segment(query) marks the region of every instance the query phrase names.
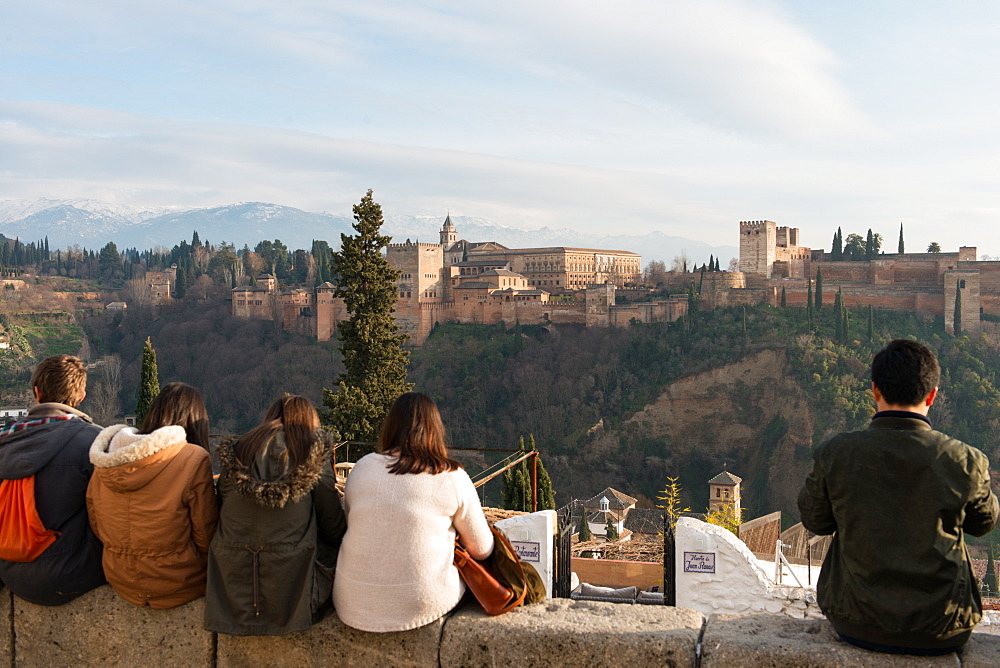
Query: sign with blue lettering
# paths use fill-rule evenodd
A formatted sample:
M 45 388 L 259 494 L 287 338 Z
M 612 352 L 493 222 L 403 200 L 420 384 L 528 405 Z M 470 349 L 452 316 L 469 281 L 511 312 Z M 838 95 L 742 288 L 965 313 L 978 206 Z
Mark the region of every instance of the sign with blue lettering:
M 540 543 L 527 541 L 510 541 L 512 545 L 522 561 L 540 563 Z
M 684 552 L 683 557 L 683 571 L 693 573 L 716 573 L 715 564 L 716 553 L 712 552 Z

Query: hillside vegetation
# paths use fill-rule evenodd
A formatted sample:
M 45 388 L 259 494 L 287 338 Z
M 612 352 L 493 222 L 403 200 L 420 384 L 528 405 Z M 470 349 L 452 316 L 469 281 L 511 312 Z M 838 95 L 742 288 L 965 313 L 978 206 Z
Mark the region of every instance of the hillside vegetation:
M 653 497 L 667 476 L 681 476 L 686 504 L 697 510 L 707 506 L 707 480 L 724 467 L 743 478 L 748 516 L 779 509 L 796 518 L 794 499 L 809 464 L 812 447 L 841 430 L 863 428 L 874 410 L 867 367 L 873 354 L 891 338 L 910 337 L 923 341 L 938 353 L 943 367 L 942 390 L 931 416 L 939 428 L 983 449 L 995 459 L 1000 453 L 992 436 L 1000 425 L 1000 395 L 997 376 L 1000 346 L 989 336 L 972 339 L 941 334 L 941 322 L 908 313 L 873 311 L 869 338 L 867 310 L 851 311 L 848 333 L 839 337 L 832 308 L 824 309 L 810 322 L 805 310 L 755 307 L 699 312 L 671 325 L 638 325 L 625 329 L 557 329 L 554 333 L 535 327 L 438 327 L 423 349 L 413 354 L 410 379 L 439 400 L 455 445 L 493 447 L 515 443 L 519 435 L 533 432 L 549 469 L 559 504 L 591 495 L 609 484 L 632 495 Z

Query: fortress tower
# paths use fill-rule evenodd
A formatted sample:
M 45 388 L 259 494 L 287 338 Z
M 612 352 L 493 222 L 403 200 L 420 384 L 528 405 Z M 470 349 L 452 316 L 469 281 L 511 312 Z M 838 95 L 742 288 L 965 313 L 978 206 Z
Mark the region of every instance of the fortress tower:
M 769 278 L 772 273 L 773 264 L 776 258 L 777 236 L 777 225 L 774 221 L 740 221 L 739 272 L 762 275 Z

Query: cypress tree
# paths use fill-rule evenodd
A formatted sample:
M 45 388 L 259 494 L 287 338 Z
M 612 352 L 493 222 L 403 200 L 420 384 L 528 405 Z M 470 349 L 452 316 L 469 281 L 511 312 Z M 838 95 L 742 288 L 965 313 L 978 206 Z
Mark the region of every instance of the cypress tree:
M 850 340 L 850 327 L 849 310 L 845 308 L 843 311 L 843 325 L 842 329 L 844 342 Z
M 873 259 L 875 252 L 874 245 L 874 239 L 873 234 L 871 229 L 869 228 L 867 233 L 867 237 L 865 247 L 865 259 L 869 260 Z
M 158 372 L 156 354 L 149 337 L 147 337 L 143 349 L 141 372 L 135 413 L 137 425 L 141 423 L 151 404 L 158 394 L 160 389 L 158 382 Z
M 538 457 L 537 466 L 538 502 L 538 510 L 555 510 L 556 506 L 554 496 L 551 479 L 544 466 L 540 457 Z
M 904 254 L 904 246 L 903 225 L 901 221 L 900 227 L 898 243 L 898 248 L 897 252 L 900 254 Z
M 537 492 L 538 510 L 555 510 L 556 508 L 551 479 L 544 466 L 541 457 L 537 455 Z M 537 449 L 533 434 L 529 434 L 528 445 L 528 449 L 535 452 Z M 529 478 L 529 494 L 530 492 L 530 476 Z
M 873 310 L 873 306 L 869 303 L 868 310 L 868 324 L 867 329 L 868 341 L 873 343 L 875 336 L 874 321 Z
M 956 282 L 956 295 L 954 307 L 954 336 L 959 336 L 962 332 L 963 328 L 962 317 L 962 305 L 961 284 Z
M 843 237 L 841 228 L 839 226 L 835 235 L 831 255 L 831 259 L 834 261 L 839 261 L 843 260 Z
M 813 317 L 813 299 L 812 280 L 808 281 L 807 304 L 807 312 L 808 320 L 811 324 Z
M 609 517 L 606 524 L 606 541 L 611 542 L 619 540 L 619 535 L 616 523 Z
M 335 296 L 343 299 L 350 318 L 338 323 L 345 372 L 339 376 L 337 391 L 324 390 L 324 403 L 330 410 L 327 416 L 328 423 L 337 430 L 343 439 L 375 441 L 385 415 L 396 398 L 411 389 L 412 384 L 406 382 L 408 353 L 401 347 L 409 336 L 399 332 L 393 316 L 397 293 L 395 282 L 399 273 L 390 266 L 381 253 L 392 239 L 380 233 L 383 220 L 381 207 L 374 200 L 370 189 L 359 204 L 353 207 L 356 235 L 341 234 L 341 249 L 332 255 L 331 274 L 337 286 Z
M 843 316 L 843 307 L 842 288 L 840 288 L 836 294 L 834 306 L 835 332 L 835 339 L 839 341 L 846 339 L 843 328 L 842 318 Z
M 817 312 L 821 311 L 823 304 L 822 275 L 821 268 L 817 268 L 816 281 L 815 306 Z
M 780 304 L 781 308 L 786 308 L 787 306 L 786 288 L 783 286 L 782 288 Z
M 589 526 L 586 509 L 582 509 L 582 515 L 578 529 L 578 538 L 579 542 L 586 542 L 592 540 L 592 535 Z
M 708 265 L 708 271 L 710 272 L 715 271 L 714 256 L 713 254 L 710 254 L 710 259 Z
M 176 273 L 175 288 L 175 296 L 179 299 L 185 297 L 187 286 L 187 273 L 183 267 L 179 266 Z

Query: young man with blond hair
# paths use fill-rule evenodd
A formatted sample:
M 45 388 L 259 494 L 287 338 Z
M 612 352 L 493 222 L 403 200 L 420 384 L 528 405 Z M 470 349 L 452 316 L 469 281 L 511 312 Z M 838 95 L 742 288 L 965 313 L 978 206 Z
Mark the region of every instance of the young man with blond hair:
M 31 383 L 36 402 L 26 417 L 0 429 L 0 480 L 19 480 L 34 476 L 35 508 L 45 530 L 58 532 L 54 541 L 33 561 L 7 561 L 0 558 L 0 579 L 14 594 L 27 601 L 42 605 L 57 605 L 65 603 L 105 582 L 102 566 L 102 546 L 89 526 L 86 504 L 86 491 L 93 468 L 89 458 L 89 448 L 100 430 L 87 415 L 77 409 L 86 394 L 86 367 L 76 356 L 58 355 L 43 360 L 36 368 Z M 0 515 L 0 523 L 8 519 Z
M 818 604 L 844 641 L 874 651 L 897 654 L 940 655 L 961 649 L 981 617 L 982 605 L 963 536 L 982 536 L 994 528 L 998 519 L 998 502 L 990 487 L 989 462 L 983 452 L 933 429 L 927 414 L 937 395 L 940 370 L 932 351 L 915 341 L 895 339 L 874 357 L 871 369 L 873 395 L 877 409 L 868 429 L 836 435 L 814 451 L 814 464 L 798 500 L 803 526 L 818 534 L 836 534 L 826 556 L 818 582 Z

